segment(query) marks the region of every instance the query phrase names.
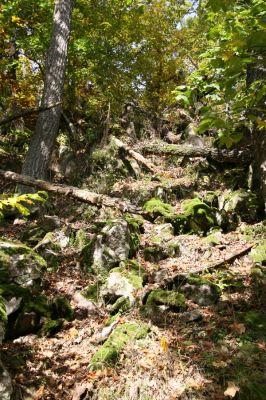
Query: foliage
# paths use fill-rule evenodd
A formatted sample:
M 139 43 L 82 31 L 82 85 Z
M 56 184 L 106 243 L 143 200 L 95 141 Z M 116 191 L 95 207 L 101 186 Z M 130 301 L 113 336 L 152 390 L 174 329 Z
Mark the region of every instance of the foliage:
M 0 221 L 3 217 L 4 218 L 6 208 L 7 209 L 16 209 L 21 215 L 26 216 L 30 215 L 30 211 L 28 207 L 26 205 L 32 206 L 37 201 L 44 203 L 47 199 L 47 193 L 43 191 L 39 191 L 36 193 L 32 193 L 12 196 L 5 199 L 0 199 Z
M 265 126 L 264 118 L 258 116 L 261 112 L 260 102 L 266 93 L 266 86 L 264 80 L 258 75 L 257 80 L 249 82 L 249 75 L 253 69 L 259 69 L 263 61 L 263 55 L 265 51 L 266 35 L 265 2 L 261 0 L 253 0 L 246 2 L 239 0 L 231 1 L 214 1 L 210 0 L 203 2 L 198 18 L 207 22 L 208 29 L 206 34 L 208 46 L 206 50 L 200 54 L 200 61 L 199 68 L 188 77 L 186 84 L 177 88 L 176 93 L 176 99 L 189 109 L 197 105 L 197 109 L 199 120 L 198 133 L 204 133 L 211 130 L 216 130 L 219 145 L 229 147 L 243 138 L 244 127 L 251 128 L 252 124 L 262 130 Z

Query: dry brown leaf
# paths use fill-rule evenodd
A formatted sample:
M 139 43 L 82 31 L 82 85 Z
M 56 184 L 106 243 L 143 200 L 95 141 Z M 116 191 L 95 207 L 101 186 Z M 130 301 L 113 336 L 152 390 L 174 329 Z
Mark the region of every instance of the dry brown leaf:
M 233 332 L 239 335 L 243 334 L 244 332 L 245 334 L 246 329 L 245 325 L 242 323 L 236 323 L 236 322 L 232 324 L 231 323 L 230 327 Z
M 42 385 L 36 392 L 34 396 L 34 400 L 41 400 L 43 397 L 45 389 L 44 385 Z
M 240 391 L 240 388 L 237 386 L 236 385 L 233 381 L 229 381 L 228 384 L 228 386 L 224 393 L 224 395 L 232 398 L 235 397 L 236 393 Z

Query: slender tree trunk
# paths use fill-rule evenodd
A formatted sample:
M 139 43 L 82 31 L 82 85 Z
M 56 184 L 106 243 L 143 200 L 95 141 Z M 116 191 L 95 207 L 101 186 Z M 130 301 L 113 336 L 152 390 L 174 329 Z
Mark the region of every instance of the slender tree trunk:
M 258 190 L 262 197 L 264 201 L 264 210 L 266 214 L 266 130 L 264 126 L 263 129 L 259 129 L 259 125 L 260 124 L 256 123 L 253 130 L 253 140 L 255 152 L 254 155 L 254 160 L 252 164 L 252 189 Z M 261 55 L 260 62 L 256 63 L 250 64 L 247 71 L 247 86 L 249 87 L 253 82 L 258 81 L 265 82 L 266 76 L 265 55 Z M 258 105 L 258 109 L 256 113 L 258 120 L 265 120 L 265 115 L 266 95 L 261 100 Z
M 33 177 L 45 179 L 47 175 L 48 168 L 54 145 L 58 132 L 62 106 L 61 105 L 63 94 L 65 69 L 67 61 L 67 54 L 68 42 L 70 34 L 70 29 L 71 17 L 73 5 L 72 0 L 55 0 L 53 23 L 53 28 L 51 40 L 47 55 L 43 93 L 41 105 L 44 108 L 51 104 L 59 104 L 55 107 L 40 112 L 37 121 L 34 134 L 32 138 L 28 152 L 22 169 L 22 173 Z M 21 188 L 24 193 L 28 188 Z

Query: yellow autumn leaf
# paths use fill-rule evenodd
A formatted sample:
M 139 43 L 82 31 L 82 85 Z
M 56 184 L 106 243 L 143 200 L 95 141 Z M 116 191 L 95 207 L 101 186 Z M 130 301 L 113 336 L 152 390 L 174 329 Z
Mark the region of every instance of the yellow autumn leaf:
M 240 388 L 237 386 L 236 385 L 233 381 L 229 381 L 228 384 L 228 386 L 224 393 L 224 395 L 232 398 L 235 397 L 236 393 L 240 391 Z
M 259 130 L 266 128 L 266 120 L 257 120 L 257 123 Z
M 164 351 L 164 352 L 168 352 L 169 348 L 168 342 L 166 338 L 163 336 L 160 341 L 160 345 Z

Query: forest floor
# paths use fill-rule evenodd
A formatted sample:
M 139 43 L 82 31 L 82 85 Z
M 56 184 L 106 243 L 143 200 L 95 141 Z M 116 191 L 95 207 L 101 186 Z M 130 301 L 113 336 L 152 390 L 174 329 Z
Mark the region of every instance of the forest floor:
M 97 340 L 109 317 L 107 310 L 102 307 L 85 316 L 79 315 L 72 321 L 66 322 L 61 330 L 52 337 L 40 337 L 34 334 L 3 343 L 2 347 L 3 361 L 11 373 L 15 390 L 14 400 L 26 399 L 45 400 L 79 400 L 83 399 L 116 400 L 175 400 L 217 400 L 231 398 L 246 400 L 266 400 L 266 355 L 265 330 L 266 326 L 265 307 L 265 288 L 252 278 L 251 270 L 254 266 L 248 252 L 205 273 L 205 277 L 218 285 L 222 293 L 218 303 L 203 307 L 187 299 L 187 313 L 180 313 L 167 310 L 161 315 L 145 318 L 136 306 L 119 317 L 118 324 L 128 321 L 143 321 L 149 324 L 149 335 L 136 343 L 131 341 L 123 348 L 116 365 L 95 371 L 88 368 L 91 358 L 101 345 Z M 149 277 L 145 290 L 158 287 L 158 276 L 169 279 L 177 273 L 183 273 L 202 265 L 217 263 L 255 243 L 260 238 L 260 234 L 247 237 L 246 232 L 254 232 L 254 224 L 241 223 L 234 231 L 219 234 L 219 245 L 206 244 L 203 237 L 192 234 L 183 239 L 187 250 L 183 256 L 168 258 L 157 263 L 145 261 L 140 251 L 135 258 L 146 271 Z M 94 282 L 94 277 L 80 268 L 80 258 L 76 250 L 67 248 L 62 252 L 58 269 L 44 275 L 43 294 L 52 297 L 60 295 L 70 299 L 74 290 L 80 290 Z M 87 224 L 80 215 L 79 204 L 69 200 L 69 209 L 66 200 L 50 196 L 50 201 L 53 205 L 53 211 L 64 223 L 83 227 Z M 13 240 L 21 238 L 22 234 L 34 220 L 29 220 L 17 225 L 10 221 L 0 228 L 0 236 Z M 116 195 L 121 189 L 134 193 L 137 185 L 138 192 L 147 190 L 147 184 L 129 178 L 116 182 L 113 191 Z M 189 192 L 189 178 L 179 167 L 179 179 Z M 213 190 L 217 188 L 217 183 L 211 182 L 203 190 Z M 198 312 L 199 317 L 194 321 L 190 321 L 191 312 Z M 177 211 L 181 203 L 177 199 L 173 204 Z M 142 241 L 147 239 L 143 234 Z

